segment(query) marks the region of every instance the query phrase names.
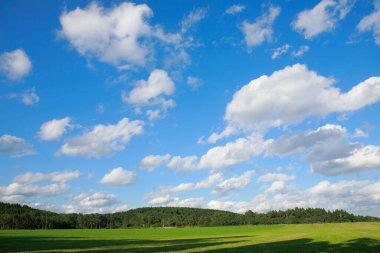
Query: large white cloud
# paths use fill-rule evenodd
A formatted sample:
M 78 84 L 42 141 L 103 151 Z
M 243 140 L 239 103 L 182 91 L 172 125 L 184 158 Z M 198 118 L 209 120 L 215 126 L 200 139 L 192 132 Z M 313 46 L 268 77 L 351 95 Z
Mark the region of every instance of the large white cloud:
M 149 155 L 143 158 L 140 163 L 139 167 L 143 169 L 145 169 L 149 171 L 153 171 L 154 170 L 160 166 L 165 162 L 169 160 L 171 156 L 170 154 L 166 154 L 164 155 Z
M 246 45 L 250 48 L 260 45 L 265 42 L 272 41 L 273 29 L 272 27 L 275 20 L 280 13 L 281 9 L 280 7 L 271 6 L 268 13 L 266 13 L 259 17 L 252 23 L 245 21 L 241 24 L 240 28 L 244 34 L 245 40 Z
M 39 133 L 39 137 L 41 140 L 48 141 L 59 139 L 66 131 L 67 127 L 71 126 L 70 125 L 70 120 L 72 120 L 68 117 L 64 117 L 66 118 L 58 119 L 54 119 L 44 123 L 41 125 Z
M 32 64 L 28 56 L 23 49 L 16 49 L 16 50 L 8 52 L 6 52 L 0 55 L 0 72 L 4 74 L 8 79 L 15 80 L 20 80 L 30 72 L 32 67 Z
M 357 214 L 373 215 L 378 216 L 378 209 L 380 206 L 380 181 L 355 180 L 344 180 L 333 183 L 328 181 L 321 181 L 310 187 L 305 189 L 300 189 L 293 186 L 287 186 L 284 181 L 276 181 L 261 193 L 255 196 L 252 200 L 248 201 L 216 200 L 212 200 L 205 204 L 207 208 L 220 209 L 242 213 L 248 210 L 256 212 L 265 212 L 273 210 L 284 210 L 297 207 L 309 208 L 324 208 L 328 210 L 340 209 L 344 209 Z
M 81 175 L 79 171 L 75 170 L 76 171 L 57 171 L 49 173 L 33 172 L 29 172 L 22 174 L 18 175 L 14 178 L 14 182 L 19 183 L 29 183 L 27 184 L 43 181 L 51 181 L 51 182 L 63 184 L 74 179 L 77 179 Z
M 357 29 L 361 32 L 372 31 L 375 41 L 376 45 L 380 45 L 380 2 L 379 0 L 375 0 L 373 1 L 374 5 L 374 11 L 370 14 L 362 19 L 357 26 Z
M 256 134 L 252 134 L 252 135 L 245 138 L 240 138 L 232 142 L 227 143 L 223 146 L 217 146 L 210 149 L 201 158 L 199 163 L 199 167 L 202 168 L 220 169 L 234 165 L 238 163 L 247 161 L 253 157 L 253 156 L 261 154 L 265 149 L 266 143 L 260 135 Z
M 30 144 L 22 138 L 6 134 L 0 136 L 0 154 L 8 154 L 12 156 L 13 157 L 22 157 L 22 156 L 35 154 L 35 152 L 31 144 Z
M 105 174 L 103 178 L 100 181 L 100 183 L 111 185 L 127 185 L 132 183 L 136 178 L 136 173 L 131 171 L 126 170 L 121 167 L 117 167 L 117 168 L 112 169 L 109 173 Z
M 258 181 L 261 182 L 265 182 L 282 181 L 286 181 L 295 179 L 295 176 L 283 174 L 281 173 L 266 173 L 258 178 Z
M 232 100 L 228 104 L 225 115 L 225 119 L 229 126 L 235 129 L 260 131 L 264 132 L 270 128 L 289 125 L 302 122 L 306 118 L 312 116 L 324 116 L 334 112 L 344 112 L 355 111 L 368 105 L 376 103 L 380 100 L 380 77 L 371 77 L 353 87 L 348 92 L 343 93 L 337 88 L 333 86 L 334 79 L 322 76 L 313 71 L 311 71 L 304 65 L 296 64 L 275 72 L 269 76 L 265 75 L 253 80 L 235 93 Z
M 206 9 L 195 9 L 185 16 L 179 25 L 180 27 L 176 33 L 166 33 L 161 25 L 150 25 L 149 20 L 153 15 L 152 9 L 146 4 L 136 4 L 129 2 L 125 2 L 110 8 L 106 8 L 95 2 L 93 2 L 85 8 L 76 8 L 75 10 L 63 12 L 60 18 L 60 22 L 62 27 L 60 31 L 61 36 L 69 41 L 72 46 L 82 55 L 88 57 L 97 59 L 103 62 L 113 64 L 120 70 L 129 69 L 136 69 L 136 67 L 147 66 L 149 62 L 156 60 L 155 56 L 158 51 L 162 60 L 162 64 L 167 67 L 181 67 L 190 63 L 190 58 L 185 49 L 198 45 L 195 40 L 189 33 L 192 27 L 206 17 Z
M 145 65 L 149 52 L 149 48 L 141 41 L 152 36 L 152 28 L 146 20 L 154 14 L 151 9 L 145 4 L 137 4 L 126 2 L 112 8 L 107 9 L 94 2 L 84 9 L 78 8 L 68 12 L 63 12 L 60 18 L 62 28 L 60 32 L 63 37 L 67 39 L 78 52 L 83 55 L 96 57 L 101 61 L 119 66 L 132 65 Z
M 183 156 L 185 157 L 177 156 L 173 156 L 168 163 L 168 168 L 177 171 L 182 172 L 186 172 L 199 169 L 198 168 L 197 161 L 198 161 L 198 157 L 196 156 Z
M 174 106 L 174 101 L 171 99 L 167 99 L 166 97 L 171 95 L 175 92 L 175 87 L 174 83 L 167 73 L 167 72 L 163 70 L 155 69 L 150 73 L 148 80 L 141 80 L 136 83 L 134 88 L 128 93 L 122 93 L 122 98 L 123 102 L 131 104 L 137 107 L 149 106 L 160 105 L 164 111 L 169 108 Z
M 256 173 L 252 170 L 245 172 L 241 175 L 237 177 L 233 177 L 225 180 L 219 183 L 215 188 L 215 192 L 219 194 L 224 194 L 230 191 L 244 188 L 250 184 L 252 176 Z
M 308 9 L 298 13 L 297 17 L 293 23 L 292 22 L 293 29 L 303 34 L 305 38 L 310 39 L 314 37 L 323 32 L 329 32 L 335 29 L 339 20 L 342 20 L 348 13 L 351 9 L 355 2 L 354 0 L 322 0 L 315 6 L 311 9 Z
M 271 140 L 267 146 L 267 155 L 273 155 L 284 156 L 296 153 L 301 153 L 304 159 L 311 163 L 311 168 L 313 172 L 328 175 L 334 175 L 353 172 L 359 172 L 380 169 L 380 146 L 366 145 L 356 142 L 352 142 L 348 139 L 349 135 L 348 130 L 338 125 L 330 125 L 328 124 L 315 130 L 289 134 L 280 137 L 275 140 Z
M 134 135 L 138 135 L 143 133 L 143 122 L 136 120 L 131 122 L 128 118 L 124 118 L 114 125 L 104 125 L 100 124 L 93 127 L 91 131 L 87 132 L 82 135 L 68 139 L 65 144 L 63 144 L 57 154 L 62 155 L 76 156 L 80 155 L 88 157 L 98 157 L 110 155 L 115 152 L 122 151 Z
M 147 194 L 146 197 L 152 199 L 156 199 L 160 197 L 164 197 L 168 195 L 169 194 L 191 191 L 208 188 L 223 180 L 223 174 L 221 173 L 214 173 L 212 174 L 211 174 L 206 178 L 200 181 L 192 183 L 181 183 L 175 186 L 169 187 L 161 187 L 154 192 Z

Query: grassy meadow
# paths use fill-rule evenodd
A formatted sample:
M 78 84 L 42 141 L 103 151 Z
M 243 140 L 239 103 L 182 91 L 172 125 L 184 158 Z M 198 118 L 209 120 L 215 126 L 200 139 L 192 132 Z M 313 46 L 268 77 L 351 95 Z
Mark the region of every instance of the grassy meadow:
M 283 252 L 296 253 L 333 252 L 358 252 L 362 253 L 367 252 L 380 253 L 380 223 L 367 223 L 313 224 L 287 225 L 249 226 L 219 227 L 171 228 L 141 229 L 115 229 L 83 230 L 79 229 L 73 230 L 0 230 L 0 252 L 112 252 L 116 253 L 127 252 L 228 252 Z

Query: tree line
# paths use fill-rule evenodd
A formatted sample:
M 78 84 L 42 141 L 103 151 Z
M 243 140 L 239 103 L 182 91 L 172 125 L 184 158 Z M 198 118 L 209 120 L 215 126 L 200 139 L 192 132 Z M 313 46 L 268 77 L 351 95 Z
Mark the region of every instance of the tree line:
M 226 211 L 207 209 L 179 207 L 147 207 L 134 209 L 124 212 L 120 212 L 109 214 L 82 214 L 78 213 L 68 214 L 61 214 L 53 212 L 35 209 L 25 205 L 4 203 L 0 202 L 0 229 L 88 229 L 111 228 L 130 228 L 153 227 L 178 227 L 201 226 L 218 226 L 243 225 L 278 224 L 319 223 L 354 222 L 375 221 L 379 222 L 380 218 L 354 215 L 342 210 L 328 211 L 321 208 L 296 208 L 283 211 L 272 211 L 265 213 L 256 213 L 248 210 L 245 214 L 240 214 Z

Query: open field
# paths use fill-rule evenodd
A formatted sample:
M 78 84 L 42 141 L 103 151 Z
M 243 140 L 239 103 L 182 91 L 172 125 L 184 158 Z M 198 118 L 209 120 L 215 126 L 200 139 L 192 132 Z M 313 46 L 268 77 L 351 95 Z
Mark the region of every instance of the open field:
M 151 229 L 75 230 L 7 230 L 0 231 L 0 252 L 113 252 L 117 253 L 126 252 L 269 252 L 301 252 L 305 253 L 324 252 L 371 252 L 376 253 L 380 252 L 380 223 L 344 223 L 340 224 L 313 224 L 289 225 L 252 226 L 185 228 L 161 229 Z

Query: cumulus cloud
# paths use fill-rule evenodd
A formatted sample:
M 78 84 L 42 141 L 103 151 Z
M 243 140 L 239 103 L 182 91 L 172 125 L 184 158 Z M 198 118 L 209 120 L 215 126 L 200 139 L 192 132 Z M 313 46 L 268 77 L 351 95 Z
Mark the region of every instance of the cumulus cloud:
M 139 167 L 143 169 L 145 169 L 149 171 L 153 171 L 154 170 L 160 166 L 165 162 L 169 160 L 171 156 L 170 154 L 166 154 L 164 155 L 150 155 L 143 158 L 140 163 Z
M 164 66 L 179 66 L 190 62 L 189 56 L 185 49 L 194 46 L 194 39 L 188 34 L 193 26 L 205 17 L 206 10 L 202 9 L 196 9 L 192 11 L 184 18 L 180 24 L 180 30 L 175 33 L 166 33 L 161 25 L 151 25 L 149 21 L 153 14 L 152 9 L 146 4 L 137 4 L 129 2 L 125 2 L 110 8 L 106 8 L 95 2 L 93 2 L 84 8 L 79 8 L 69 11 L 65 11 L 61 14 L 60 21 L 62 27 L 60 31 L 60 35 L 67 40 L 78 53 L 89 58 L 95 58 L 100 61 L 114 65 L 120 70 L 131 69 L 138 67 L 147 66 L 147 63 L 152 62 L 157 51 L 162 49 Z
M 333 183 L 328 181 L 322 181 L 317 183 L 309 188 L 302 190 L 295 187 L 287 187 L 284 182 L 272 184 L 268 189 L 272 189 L 257 195 L 250 201 L 234 201 L 212 200 L 207 203 L 206 207 L 215 209 L 219 209 L 243 213 L 248 210 L 261 213 L 273 210 L 284 210 L 297 207 L 309 208 L 324 208 L 328 210 L 340 209 L 344 209 L 357 214 L 378 215 L 378 209 L 380 206 L 380 181 L 354 180 L 344 180 Z
M 256 173 L 252 170 L 245 172 L 241 175 L 237 177 L 233 177 L 225 180 L 218 184 L 215 188 L 214 192 L 220 194 L 225 194 L 230 191 L 244 188 L 250 184 L 252 176 Z
M 22 174 L 16 176 L 13 180 L 13 182 L 6 186 L 0 186 L 0 199 L 3 201 L 16 202 L 20 203 L 28 199 L 43 198 L 56 196 L 62 194 L 69 187 L 66 182 L 76 179 L 80 176 L 80 172 L 76 170 L 77 171 L 56 171 L 48 173 L 33 172 L 29 172 Z M 47 181 L 47 184 L 41 184 L 42 181 Z
M 229 127 L 249 131 L 259 131 L 263 132 L 273 127 L 285 126 L 301 122 L 306 118 L 313 116 L 324 116 L 336 112 L 347 112 L 354 111 L 375 103 L 380 100 L 380 77 L 371 77 L 353 87 L 348 92 L 343 93 L 337 88 L 333 86 L 334 79 L 322 76 L 313 71 L 311 71 L 304 65 L 296 64 L 275 72 L 269 76 L 265 75 L 253 80 L 235 93 L 232 99 L 227 106 L 225 117 Z
M 359 172 L 371 170 L 375 170 L 380 168 L 380 146 L 366 145 L 355 142 L 350 142 L 348 138 L 348 133 L 346 129 L 338 125 L 330 125 L 328 124 L 315 130 L 298 133 L 288 134 L 270 142 L 267 146 L 267 154 L 283 156 L 290 155 L 296 153 L 302 153 L 304 159 L 311 163 L 311 170 L 316 173 L 320 173 L 329 176 L 353 172 Z
M 327 160 L 317 161 L 312 163 L 312 171 L 328 175 L 333 175 L 351 172 L 360 172 L 370 170 L 376 170 L 380 169 L 380 147 L 371 145 L 365 146 L 360 146 L 350 151 L 350 153 L 346 156 L 334 158 Z
M 1 136 L 0 137 L 0 154 L 8 154 L 12 156 L 13 157 L 21 157 L 23 156 L 35 154 L 35 152 L 31 144 L 30 144 L 23 139 L 22 138 L 6 134 L 5 134 Z
M 295 179 L 297 177 L 290 175 L 288 175 L 280 173 L 268 173 L 259 177 L 258 180 L 260 182 L 265 182 L 282 181 L 286 181 Z
M 259 17 L 252 23 L 245 21 L 241 24 L 240 28 L 244 34 L 246 46 L 250 49 L 256 46 L 260 45 L 265 42 L 269 42 L 272 40 L 273 30 L 272 26 L 275 20 L 280 13 L 281 9 L 280 7 L 271 6 L 268 13 L 266 13 Z
M 380 2 L 379 0 L 375 0 L 373 1 L 374 7 L 374 11 L 370 14 L 362 19 L 357 26 L 357 30 L 361 32 L 365 32 L 372 31 L 375 41 L 376 45 L 380 45 Z
M 126 2 L 112 8 L 108 9 L 98 5 L 98 3 L 94 2 L 83 9 L 78 7 L 74 10 L 67 12 L 63 12 L 60 18 L 62 28 L 60 32 L 61 36 L 69 41 L 72 46 L 82 55 L 96 58 L 103 62 L 110 63 L 119 66 L 137 65 L 142 66 L 146 63 L 149 52 L 149 48 L 142 42 L 153 35 L 152 27 L 149 25 L 148 20 L 153 14 L 152 10 L 145 4 L 137 4 Z
M 164 198 L 169 195 L 174 193 L 178 193 L 208 188 L 223 180 L 223 174 L 221 173 L 214 173 L 212 174 L 211 174 L 206 178 L 200 181 L 192 183 L 181 183 L 175 186 L 169 187 L 162 187 L 155 191 L 155 192 L 147 194 L 146 197 L 151 199 L 155 199 Z
M 203 198 L 194 198 L 180 199 L 179 197 L 175 197 L 168 195 L 164 195 L 166 196 L 157 197 L 152 199 L 148 201 L 149 206 L 167 206 L 186 207 L 200 207 L 202 206 L 204 201 Z
M 198 158 L 197 156 L 187 156 L 183 157 L 179 156 L 173 156 L 168 163 L 168 168 L 177 171 L 182 172 L 186 172 L 194 170 L 197 170 L 198 168 L 197 164 Z
M 22 183 L 20 184 L 27 183 L 35 183 L 43 181 L 51 181 L 51 182 L 63 184 L 74 179 L 80 178 L 81 173 L 77 170 L 73 171 L 57 171 L 49 173 L 31 172 L 29 172 L 22 174 L 16 176 L 13 181 L 17 183 Z
M 11 80 L 18 81 L 20 80 L 27 75 L 31 71 L 32 65 L 32 64 L 28 56 L 23 49 L 16 49 L 16 50 L 8 52 L 6 52 L 0 55 L 0 73 L 4 74 L 7 78 Z
M 234 165 L 238 163 L 247 161 L 253 157 L 262 153 L 265 149 L 266 143 L 260 135 L 256 134 L 252 134 L 252 135 L 245 138 L 240 138 L 232 142 L 227 143 L 223 146 L 217 146 L 210 149 L 201 158 L 199 163 L 199 167 L 202 168 L 220 169 Z
M 126 185 L 130 184 L 134 181 L 136 177 L 136 173 L 131 171 L 126 170 L 121 167 L 117 167 L 117 168 L 112 169 L 109 173 L 105 174 L 103 178 L 100 181 L 100 183 L 111 185 Z
M 64 117 L 66 118 L 58 119 L 54 119 L 44 123 L 41 125 L 39 133 L 39 137 L 41 140 L 48 141 L 59 139 L 66 131 L 69 126 L 70 128 L 70 122 L 72 120 L 68 117 Z
M 125 92 L 122 93 L 122 98 L 123 102 L 134 105 L 134 106 L 138 107 L 160 105 L 164 111 L 169 108 L 174 106 L 174 101 L 171 99 L 167 99 L 166 97 L 171 95 L 175 92 L 175 87 L 174 83 L 167 73 L 167 72 L 163 70 L 155 69 L 150 73 L 148 80 L 141 80 L 136 83 L 135 86 L 129 93 Z
M 272 55 L 272 59 L 276 59 L 280 57 L 282 55 L 287 53 L 291 46 L 287 44 L 284 45 L 275 49 Z
M 243 5 L 236 4 L 231 6 L 227 9 L 226 8 L 225 14 L 231 15 L 235 15 L 236 14 L 244 11 L 246 7 Z
M 293 29 L 303 34 L 306 39 L 310 39 L 320 34 L 320 33 L 333 31 L 336 27 L 339 21 L 345 18 L 353 6 L 355 2 L 354 0 L 322 0 L 315 6 L 311 9 L 305 10 L 297 14 L 297 17 L 292 24 Z
M 108 156 L 115 152 L 122 151 L 134 135 L 138 135 L 143 133 L 143 122 L 137 120 L 131 121 L 127 118 L 123 118 L 117 124 L 104 125 L 100 124 L 93 127 L 91 131 L 86 132 L 82 135 L 68 139 L 65 144 L 63 144 L 57 154 L 60 155 L 79 156 L 94 157 Z

